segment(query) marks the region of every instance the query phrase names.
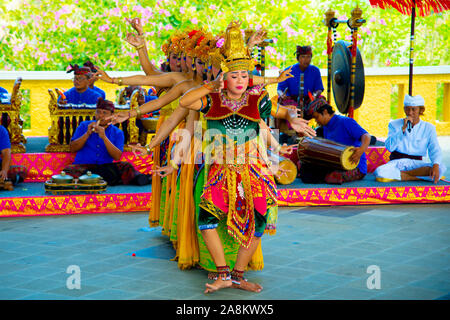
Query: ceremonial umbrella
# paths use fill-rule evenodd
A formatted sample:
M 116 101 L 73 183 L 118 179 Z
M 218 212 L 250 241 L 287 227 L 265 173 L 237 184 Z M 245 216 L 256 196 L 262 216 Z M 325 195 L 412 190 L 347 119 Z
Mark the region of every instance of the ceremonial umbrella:
M 409 77 L 409 95 L 412 95 L 413 60 L 414 61 L 413 55 L 415 18 L 416 16 L 416 8 L 418 12 L 418 15 L 423 17 L 430 15 L 433 11 L 433 13 L 437 13 L 445 11 L 450 9 L 450 0 L 368 0 L 372 6 L 376 6 L 385 9 L 390 7 L 394 8 L 404 15 L 411 15 L 411 24 L 410 47 L 410 54 Z

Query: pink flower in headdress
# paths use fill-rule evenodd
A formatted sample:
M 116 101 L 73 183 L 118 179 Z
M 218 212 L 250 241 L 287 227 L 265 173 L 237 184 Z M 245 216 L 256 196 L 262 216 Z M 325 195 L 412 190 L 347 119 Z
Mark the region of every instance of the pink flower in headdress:
M 214 5 L 210 5 L 209 9 L 210 8 L 211 10 L 215 10 L 218 8 Z
M 196 25 L 197 23 L 198 25 L 198 19 L 194 17 L 194 18 L 191 19 L 191 22 Z
M 221 48 L 224 44 L 225 40 L 224 38 L 220 38 L 216 43 L 216 47 L 219 48 Z
M 384 19 L 380 19 L 380 21 L 379 21 L 381 25 L 387 25 L 387 24 Z
M 179 10 L 181 14 L 185 14 L 185 12 L 186 12 L 184 7 L 180 7 Z

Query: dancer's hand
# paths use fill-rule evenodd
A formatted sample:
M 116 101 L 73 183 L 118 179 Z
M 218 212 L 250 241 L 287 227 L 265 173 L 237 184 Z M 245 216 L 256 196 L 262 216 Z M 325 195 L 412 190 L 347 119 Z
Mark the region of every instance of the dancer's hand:
M 248 46 L 249 48 L 253 48 L 254 46 L 258 45 L 262 42 L 263 42 L 267 34 L 267 31 L 263 30 L 258 30 L 251 35 L 248 41 Z
M 162 167 L 157 166 L 156 165 L 154 169 L 153 167 L 153 172 L 155 172 L 162 178 L 167 176 L 171 174 L 175 171 L 175 168 L 170 165 Z
M 293 149 L 293 147 L 296 145 L 291 145 L 289 146 L 285 144 L 283 144 L 280 149 L 279 153 L 283 155 L 288 155 L 292 153 Z
M 131 149 L 131 150 L 136 157 L 142 157 L 144 155 L 148 155 L 147 149 L 144 147 L 139 143 L 135 144 L 137 145 L 128 145 Z
M 129 119 L 129 113 L 127 112 L 120 112 L 116 114 L 114 114 L 104 119 L 107 121 L 109 121 L 109 124 L 116 125 L 114 124 L 122 123 Z
M 126 41 L 133 46 L 136 47 L 140 46 L 145 44 L 145 43 L 144 39 L 140 36 L 136 34 L 132 33 L 127 33 L 126 37 Z
M 285 176 L 287 177 L 288 170 L 286 169 L 281 168 L 283 167 L 279 167 L 277 173 L 274 175 L 279 179 L 281 179 L 281 177 Z
M 132 18 L 134 19 L 125 18 L 126 21 L 137 31 L 139 35 L 142 35 L 143 33 L 143 26 L 142 26 L 140 18 Z
M 288 69 L 287 69 L 280 73 L 280 74 L 277 79 L 278 84 L 279 83 L 284 81 L 290 78 L 294 77 L 291 73 L 292 66 Z
M 113 79 L 109 76 L 108 75 L 105 71 L 101 70 L 99 67 L 95 66 L 95 69 L 98 71 L 93 75 L 99 79 L 100 79 L 105 82 L 109 83 L 113 83 Z
M 216 92 L 219 92 L 224 89 L 224 86 L 223 73 L 220 73 L 215 80 L 211 81 L 210 83 L 213 85 Z

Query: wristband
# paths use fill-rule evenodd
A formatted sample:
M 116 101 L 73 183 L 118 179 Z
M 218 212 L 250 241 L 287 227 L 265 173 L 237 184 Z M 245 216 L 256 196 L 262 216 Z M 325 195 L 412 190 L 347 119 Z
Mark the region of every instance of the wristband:
M 209 83 L 205 83 L 204 82 L 203 87 L 211 91 L 215 91 L 215 88 Z
M 145 44 L 144 44 L 137 46 L 136 49 L 139 50 L 145 47 Z
M 148 154 L 150 154 L 151 153 L 150 146 L 148 145 L 146 145 L 145 148 Z

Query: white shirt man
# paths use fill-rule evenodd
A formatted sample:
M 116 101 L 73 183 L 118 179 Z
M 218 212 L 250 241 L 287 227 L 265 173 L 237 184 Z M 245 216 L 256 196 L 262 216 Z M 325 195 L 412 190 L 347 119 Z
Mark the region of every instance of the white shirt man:
M 420 180 L 432 180 L 435 184 L 440 180 L 446 170 L 445 166 L 442 162 L 442 153 L 437 138 L 435 126 L 430 123 L 421 120 L 420 117 L 424 111 L 424 100 L 420 95 L 414 96 L 406 95 L 404 101 L 405 118 L 394 120 L 389 123 L 388 137 L 385 142 L 386 147 L 391 153 L 391 159 L 388 163 L 377 168 L 374 173 L 378 181 L 403 180 L 401 181 Z M 428 154 L 431 162 L 426 162 L 421 159 Z

